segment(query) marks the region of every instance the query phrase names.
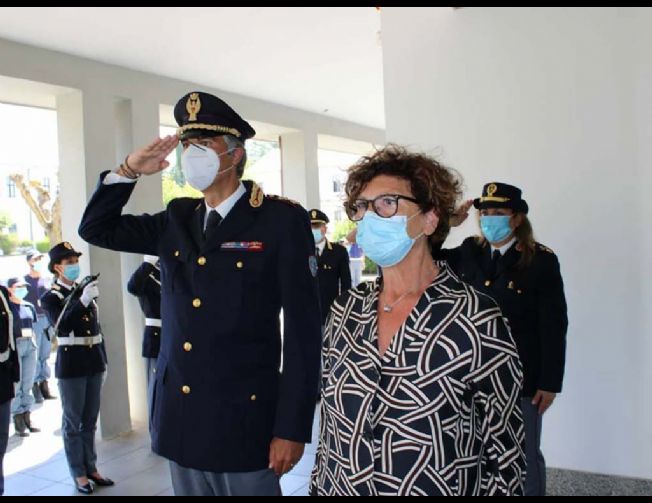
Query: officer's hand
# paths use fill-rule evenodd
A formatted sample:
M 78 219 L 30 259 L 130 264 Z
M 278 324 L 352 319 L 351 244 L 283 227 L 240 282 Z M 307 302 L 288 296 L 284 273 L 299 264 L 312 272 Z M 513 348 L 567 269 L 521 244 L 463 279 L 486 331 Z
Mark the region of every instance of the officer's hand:
M 270 460 L 269 469 L 273 469 L 276 474 L 279 477 L 290 471 L 303 456 L 305 445 L 303 444 L 277 438 L 274 438 L 271 442 L 269 460 Z
M 451 227 L 456 227 L 461 225 L 468 217 L 470 208 L 474 204 L 472 199 L 464 202 L 461 206 L 457 208 L 455 212 L 451 217 L 449 223 Z
M 80 298 L 80 300 L 85 307 L 86 307 L 95 299 L 100 296 L 99 295 L 98 281 L 97 280 L 88 284 L 84 289 Z
M 151 144 L 130 154 L 126 159 L 130 169 L 138 174 L 148 175 L 155 174 L 165 169 L 169 166 L 169 162 L 166 161 L 166 157 L 175 149 L 178 144 L 178 138 L 175 136 L 168 136 L 164 138 L 158 139 Z
M 532 402 L 533 405 L 537 405 L 539 414 L 541 415 L 545 414 L 545 413 L 552 404 L 556 397 L 556 394 L 554 393 L 541 390 L 538 390 Z

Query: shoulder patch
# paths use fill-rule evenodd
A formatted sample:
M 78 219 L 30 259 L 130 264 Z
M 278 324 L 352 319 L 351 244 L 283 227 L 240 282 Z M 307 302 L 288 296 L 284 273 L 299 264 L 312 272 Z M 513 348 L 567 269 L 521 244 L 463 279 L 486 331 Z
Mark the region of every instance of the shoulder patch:
M 541 244 L 538 244 L 538 246 L 539 250 L 552 254 L 554 254 L 554 251 L 551 249 Z
M 254 182 L 252 188 L 250 200 L 249 202 L 251 207 L 255 208 L 259 208 L 263 204 L 265 197 L 263 190 Z
M 266 198 L 270 200 L 282 202 L 289 205 L 296 207 L 302 207 L 302 205 L 298 202 L 281 196 L 273 195 L 265 195 L 265 199 Z

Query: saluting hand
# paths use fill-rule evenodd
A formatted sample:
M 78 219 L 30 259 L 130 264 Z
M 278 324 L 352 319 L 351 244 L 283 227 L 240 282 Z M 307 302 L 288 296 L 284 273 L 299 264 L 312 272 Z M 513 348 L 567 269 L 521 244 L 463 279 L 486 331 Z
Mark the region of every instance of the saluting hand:
M 165 158 L 175 149 L 179 141 L 176 136 L 166 136 L 168 137 L 158 139 L 149 145 L 130 154 L 126 159 L 129 168 L 137 174 L 146 175 L 155 174 L 167 168 L 170 164 Z
M 269 469 L 273 469 L 276 474 L 279 477 L 290 471 L 303 456 L 305 445 L 301 443 L 294 442 L 277 438 L 273 438 L 270 448 L 269 461 Z
M 473 200 L 471 199 L 464 202 L 461 206 L 457 208 L 455 212 L 451 217 L 449 222 L 451 227 L 457 227 L 461 225 L 468 217 L 470 208 L 473 204 Z

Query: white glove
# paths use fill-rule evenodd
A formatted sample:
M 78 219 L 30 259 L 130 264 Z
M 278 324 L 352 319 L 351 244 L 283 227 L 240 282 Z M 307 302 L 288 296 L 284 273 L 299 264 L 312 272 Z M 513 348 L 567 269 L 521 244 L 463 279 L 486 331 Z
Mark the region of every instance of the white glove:
M 154 265 L 156 265 L 159 259 L 159 257 L 150 255 L 145 255 L 144 258 L 144 262 Z
M 98 281 L 97 280 L 90 283 L 85 287 L 81 296 L 80 300 L 85 307 L 88 307 L 93 300 L 99 297 Z

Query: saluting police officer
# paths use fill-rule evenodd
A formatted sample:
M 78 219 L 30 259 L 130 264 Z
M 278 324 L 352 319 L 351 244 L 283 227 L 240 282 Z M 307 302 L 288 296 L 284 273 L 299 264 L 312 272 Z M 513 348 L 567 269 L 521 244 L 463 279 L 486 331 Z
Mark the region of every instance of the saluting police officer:
M 14 386 L 20 379 L 20 373 L 18 357 L 16 350 L 15 339 L 20 336 L 20 328 L 15 326 L 12 311 L 10 307 L 9 293 L 4 287 L 0 285 L 0 496 L 4 495 L 4 481 L 3 462 L 8 444 L 11 402 L 15 395 Z
M 509 321 L 524 370 L 524 381 L 522 405 L 525 426 L 527 474 L 524 494 L 534 496 L 545 495 L 545 462 L 540 447 L 542 417 L 562 388 L 565 363 L 567 320 L 567 309 L 559 262 L 553 251 L 534 240 L 532 226 L 527 216 L 529 208 L 519 188 L 503 183 L 489 183 L 484 186 L 482 196 L 466 203 L 460 208 L 451 224 L 456 227 L 465 220 L 472 204 L 479 211 L 482 236 L 467 238 L 459 248 L 436 251 L 437 256 L 446 259 L 462 280 L 494 298 Z
M 279 495 L 279 478 L 301 459 L 305 443 L 310 442 L 319 373 L 321 335 L 315 249 L 307 212 L 296 203 L 265 195 L 255 183 L 241 181 L 247 157 L 243 142 L 256 134 L 250 125 L 218 97 L 197 91 L 182 97 L 173 110 L 179 126 L 177 136 L 161 139 L 129 155 L 116 171 L 104 173 L 83 217 L 79 232 L 91 244 L 114 250 L 160 256 L 161 263 L 163 336 L 157 367 L 151 426 L 153 450 L 170 460 L 174 490 L 177 495 Z M 158 173 L 169 165 L 165 160 L 181 140 L 183 147 L 182 165 L 187 182 L 205 195 L 203 199 L 183 198 L 171 201 L 167 210 L 155 215 L 121 216 L 139 176 Z M 283 340 L 280 329 L 280 311 L 284 314 Z
M 318 209 L 309 210 L 318 261 L 319 272 L 318 276 L 320 292 L 322 324 L 324 324 L 334 300 L 351 288 L 351 278 L 349 256 L 346 248 L 336 243 L 331 243 L 326 236 L 329 219 L 327 215 Z
M 63 424 L 62 431 L 67 462 L 78 492 L 85 494 L 93 493 L 93 484 L 100 486 L 112 486 L 114 482 L 99 475 L 96 464 L 95 434 L 100 408 L 100 395 L 107 366 L 107 361 L 96 301 L 99 295 L 98 280 L 90 281 L 84 286 L 77 283 L 80 273 L 79 258 L 82 254 L 74 250 L 70 243 L 65 242 L 55 245 L 49 252 L 50 271 L 56 278 L 51 288 L 41 299 L 41 305 L 46 312 L 58 339 L 58 349 L 55 367 L 55 374 L 58 381 L 63 410 Z
M 142 354 L 146 361 L 148 394 L 148 404 L 151 408 L 152 392 L 152 384 L 156 367 L 156 363 L 160 349 L 161 327 L 161 281 L 159 260 L 157 256 L 146 255 L 142 264 L 132 275 L 128 283 L 127 288 L 130 293 L 138 298 L 143 313 L 145 317 L 145 325 L 143 337 Z

